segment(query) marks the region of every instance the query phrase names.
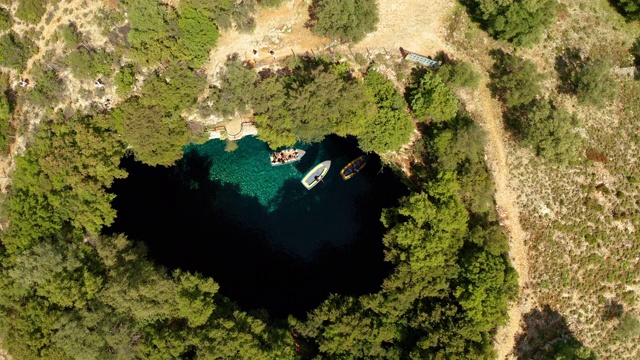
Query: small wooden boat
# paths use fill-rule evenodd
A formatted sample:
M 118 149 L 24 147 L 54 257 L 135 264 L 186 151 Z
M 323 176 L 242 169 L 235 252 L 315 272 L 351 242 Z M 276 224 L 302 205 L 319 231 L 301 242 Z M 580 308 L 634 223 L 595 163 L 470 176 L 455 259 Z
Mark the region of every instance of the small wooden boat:
M 287 149 L 270 154 L 270 160 L 272 166 L 278 166 L 292 163 L 300 160 L 305 154 L 305 150 L 295 149 Z
M 312 189 L 316 185 L 325 177 L 329 170 L 332 161 L 327 160 L 317 165 L 305 175 L 301 182 L 308 190 Z
M 368 161 L 368 155 L 362 155 L 356 159 L 351 162 L 341 170 L 340 174 L 344 180 L 348 180 L 355 175 L 361 170 L 365 167 Z

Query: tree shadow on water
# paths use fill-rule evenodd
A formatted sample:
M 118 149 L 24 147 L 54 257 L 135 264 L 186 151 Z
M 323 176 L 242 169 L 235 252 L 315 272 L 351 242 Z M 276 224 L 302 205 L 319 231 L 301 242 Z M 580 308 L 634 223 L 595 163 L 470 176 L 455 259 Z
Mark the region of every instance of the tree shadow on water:
M 312 260 L 308 261 L 282 249 L 273 239 L 275 235 L 290 234 L 285 240 L 300 243 L 307 239 L 301 235 L 310 229 L 334 231 L 328 228 L 321 217 L 335 213 L 333 204 L 322 203 L 338 186 L 322 185 L 310 192 L 296 180 L 288 181 L 277 196 L 278 208 L 275 212 L 255 197 L 244 194 L 238 185 L 210 180 L 210 173 L 215 157 L 201 155 L 197 150 L 187 150 L 183 159 L 173 168 L 151 167 L 135 161 L 131 158 L 123 159 L 122 164 L 129 174 L 128 178 L 116 181 L 110 190 L 118 196 L 112 203 L 118 214 L 115 223 L 104 231 L 108 234 L 125 233 L 131 240 L 144 242 L 149 250 L 149 257 L 158 264 L 172 270 L 177 268 L 211 277 L 221 285 L 220 293 L 236 302 L 245 310 L 265 308 L 272 316 L 281 318 L 291 314 L 300 317 L 326 299 L 331 292 L 354 296 L 377 291 L 389 269 L 383 259 L 381 238 L 383 229 L 379 221 L 381 207 L 393 206 L 399 196 L 392 191 L 375 198 L 375 203 L 367 203 L 359 214 L 375 220 L 376 226 L 365 226 L 355 231 L 354 240 L 343 246 L 321 244 Z M 339 185 L 355 187 L 357 179 Z M 302 210 L 305 206 L 314 208 L 307 215 Z
M 523 332 L 517 335 L 514 353 L 518 359 L 525 360 L 570 359 L 576 359 L 595 360 L 596 357 L 592 350 L 586 347 L 578 340 L 575 337 L 569 328 L 565 318 L 558 312 L 546 305 L 541 309 L 534 309 L 523 316 L 524 323 Z

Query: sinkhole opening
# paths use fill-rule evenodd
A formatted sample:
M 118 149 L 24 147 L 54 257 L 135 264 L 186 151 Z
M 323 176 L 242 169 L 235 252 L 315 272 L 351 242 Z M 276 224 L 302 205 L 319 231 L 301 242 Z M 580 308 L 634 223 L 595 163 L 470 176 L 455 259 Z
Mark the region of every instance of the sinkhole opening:
M 383 280 L 392 269 L 383 259 L 383 237 L 385 230 L 380 221 L 382 208 L 396 206 L 399 198 L 408 194 L 407 188 L 391 170 L 383 167 L 377 155 L 370 155 L 368 163 L 359 174 L 346 181 L 341 178 L 340 169 L 362 154 L 355 141 L 329 135 L 322 143 L 296 145 L 306 152 L 301 161 L 292 165 L 271 166 L 267 145 L 253 137 L 246 137 L 238 141 L 238 149 L 225 152 L 225 141 L 212 140 L 202 145 L 187 146 L 183 159 L 172 167 L 151 167 L 129 158 L 123 159 L 122 164 L 129 174 L 128 178 L 115 181 L 111 191 L 117 195 L 113 205 L 117 212 L 116 220 L 106 233 L 124 233 L 132 240 L 145 242 L 152 260 L 170 270 L 178 268 L 211 277 L 221 285 L 220 293 L 236 302 L 245 310 L 265 308 L 272 316 L 283 318 L 290 314 L 300 317 L 317 306 L 332 293 L 357 296 L 378 291 Z M 324 160 L 331 160 L 331 167 L 322 182 L 309 191 L 301 183 L 304 174 Z

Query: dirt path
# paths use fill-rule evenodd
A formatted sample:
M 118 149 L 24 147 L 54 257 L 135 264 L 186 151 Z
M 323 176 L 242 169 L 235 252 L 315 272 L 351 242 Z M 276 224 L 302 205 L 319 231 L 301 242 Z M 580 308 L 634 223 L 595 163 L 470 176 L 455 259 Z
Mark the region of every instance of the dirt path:
M 498 103 L 491 96 L 484 80 L 472 96 L 462 96 L 463 101 L 475 120 L 480 122 L 483 128 L 487 131 L 488 139 L 485 150 L 486 162 L 493 176 L 495 187 L 495 198 L 502 225 L 506 228 L 509 238 L 509 254 L 512 264 L 519 274 L 520 298 L 509 308 L 509 320 L 507 325 L 499 328 L 495 338 L 498 355 L 498 359 L 504 359 L 510 357 L 513 349 L 516 335 L 520 330 L 522 315 L 528 312 L 532 306 L 532 302 L 526 295 L 526 289 L 529 278 L 528 252 L 524 242 L 526 235 L 519 222 L 519 210 L 516 197 L 510 185 L 510 179 L 505 140 L 506 136 Z

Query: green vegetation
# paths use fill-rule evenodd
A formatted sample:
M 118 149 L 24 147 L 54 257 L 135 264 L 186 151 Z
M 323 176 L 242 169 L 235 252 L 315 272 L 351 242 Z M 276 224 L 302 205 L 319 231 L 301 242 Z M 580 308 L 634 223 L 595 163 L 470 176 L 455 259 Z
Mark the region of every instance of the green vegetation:
M 29 57 L 36 52 L 36 47 L 34 43 L 27 38 L 23 38 L 14 32 L 12 31 L 0 37 L 0 65 L 12 68 L 21 71 L 24 67 Z
M 375 30 L 379 19 L 376 1 L 372 0 L 315 0 L 311 8 L 311 17 L 312 31 L 320 35 L 326 36 L 348 42 L 357 42 L 361 40 L 369 33 Z
M 8 95 L 10 91 L 9 84 L 9 76 L 5 74 L 0 73 L 0 153 L 3 154 L 7 151 L 10 143 L 9 136 L 11 136 L 13 131 L 11 124 L 11 120 L 14 106 L 11 102 Z
M 480 78 L 479 74 L 474 71 L 472 66 L 470 63 L 459 61 L 455 61 L 451 62 L 448 62 L 439 67 L 437 74 L 446 83 L 452 85 L 450 86 L 469 88 L 473 89 L 478 87 Z
M 579 159 L 582 148 L 583 139 L 575 129 L 581 125 L 577 118 L 571 115 L 564 109 L 554 106 L 550 101 L 536 100 L 529 104 L 509 109 L 504 115 L 511 128 L 516 130 L 518 135 L 524 144 L 532 146 L 537 154 L 560 163 L 567 163 L 574 162 Z
M 456 115 L 458 108 L 458 101 L 452 88 L 446 85 L 439 76 L 427 72 L 413 81 L 417 84 L 413 84 L 408 90 L 411 109 L 416 117 L 420 120 L 424 120 L 429 119 L 437 124 L 451 120 Z
M 183 156 L 182 148 L 187 145 L 191 137 L 186 122 L 180 117 L 181 113 L 186 107 L 195 103 L 198 95 L 204 86 L 204 79 L 196 75 L 188 69 L 173 64 L 165 71 L 156 73 L 146 81 L 143 87 L 141 97 L 130 98 L 116 110 L 112 114 L 116 127 L 122 134 L 123 140 L 130 146 L 138 160 L 150 165 L 171 165 Z
M 559 90 L 566 93 L 575 94 L 581 103 L 591 105 L 598 107 L 603 107 L 607 101 L 614 100 L 617 94 L 617 84 L 610 74 L 611 64 L 607 59 L 601 58 L 592 58 L 582 55 L 579 49 L 575 48 L 566 48 L 556 59 L 556 70 L 558 71 L 561 83 Z
M 82 42 L 83 37 L 77 27 L 75 23 L 68 23 L 70 24 L 60 26 L 60 36 L 68 48 L 73 48 Z
M 540 82 L 543 76 L 538 73 L 534 64 L 530 61 L 518 57 L 500 50 L 493 50 L 491 54 L 494 60 L 494 64 L 490 73 L 491 80 L 489 87 L 493 95 L 498 98 L 508 107 L 513 107 L 529 103 L 540 96 Z
M 10 13 L 7 8 L 0 7 L 0 31 L 4 31 L 9 29 L 12 27 L 13 23 Z
M 631 20 L 640 19 L 640 0 L 611 0 L 616 6 L 621 13 Z
M 617 329 L 618 335 L 624 339 L 630 340 L 637 337 L 640 333 L 640 320 L 628 313 L 625 313 L 620 320 L 620 323 Z
M 370 69 L 365 78 L 365 85 L 367 93 L 373 100 L 378 108 L 378 113 L 371 124 L 358 135 L 359 143 L 362 150 L 368 152 L 372 151 L 380 153 L 399 149 L 402 145 L 406 143 L 414 130 L 414 126 L 409 115 L 406 112 L 407 106 L 406 102 L 398 90 L 394 87 L 392 83 L 379 73 Z
M 20 0 L 15 15 L 19 18 L 29 23 L 33 24 L 37 24 L 45 13 L 49 0 Z
M 136 81 L 136 72 L 135 65 L 129 64 L 120 68 L 120 71 L 116 74 L 115 79 L 115 83 L 117 87 L 117 93 L 122 96 L 127 94 L 132 91 L 132 89 Z
M 546 28 L 551 25 L 556 16 L 556 9 L 558 4 L 556 0 L 467 0 L 466 3 L 472 17 L 482 25 L 490 35 L 497 39 L 506 40 L 518 47 L 528 47 L 538 42 Z
M 45 108 L 48 106 L 54 106 L 61 100 L 64 86 L 64 81 L 54 69 L 44 69 L 41 67 L 36 67 L 32 73 L 35 84 L 26 96 L 26 97 L 32 105 Z
M 112 72 L 111 68 L 115 60 L 114 55 L 103 50 L 91 51 L 84 47 L 80 47 L 80 48 L 68 54 L 63 61 L 70 69 L 74 77 L 80 80 L 90 80 L 95 78 L 100 75 L 104 75 L 109 76 Z

